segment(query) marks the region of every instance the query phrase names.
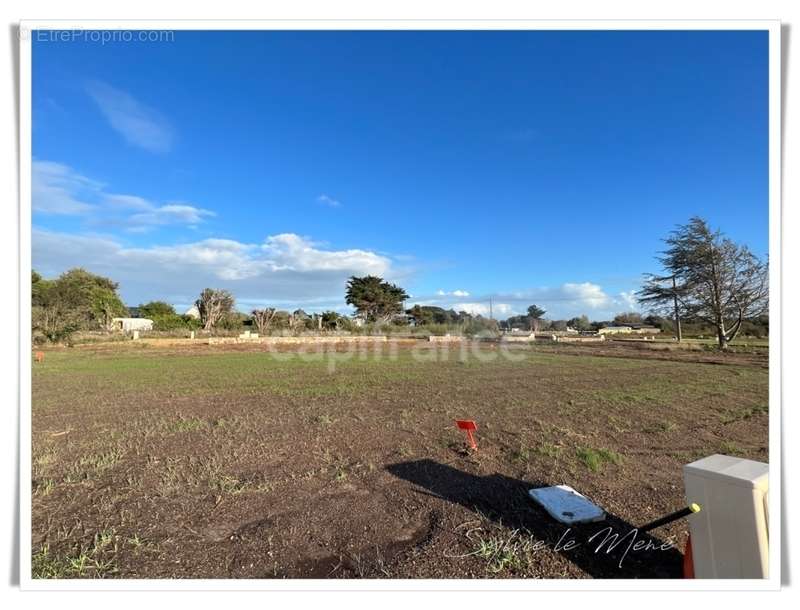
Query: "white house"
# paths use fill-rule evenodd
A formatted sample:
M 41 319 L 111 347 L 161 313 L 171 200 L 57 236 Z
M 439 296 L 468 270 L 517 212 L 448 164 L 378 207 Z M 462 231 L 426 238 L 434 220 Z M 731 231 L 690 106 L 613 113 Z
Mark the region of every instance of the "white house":
M 186 316 L 199 320 L 201 317 L 198 307 L 196 305 L 192 305 L 184 314 Z
M 609 326 L 598 329 L 597 334 L 603 335 L 608 334 L 629 334 L 633 332 L 633 329 L 629 326 Z
M 114 318 L 112 321 L 113 329 L 119 331 L 127 332 L 136 331 L 148 331 L 153 329 L 153 320 L 142 318 Z

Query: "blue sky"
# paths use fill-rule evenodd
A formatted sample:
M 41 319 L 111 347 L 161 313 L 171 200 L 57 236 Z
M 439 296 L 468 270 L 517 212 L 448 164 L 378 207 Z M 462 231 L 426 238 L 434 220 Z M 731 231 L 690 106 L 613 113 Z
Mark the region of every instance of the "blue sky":
M 167 42 L 57 42 L 42 34 L 33 41 L 33 265 L 47 277 L 76 265 L 115 278 L 128 305 L 163 298 L 184 309 L 205 286 L 230 288 L 243 310 L 261 305 L 346 310 L 342 294 L 347 276 L 376 273 L 399 283 L 419 302 L 485 313 L 491 294 L 497 316 L 506 317 L 536 302 L 554 319 L 582 314 L 601 320 L 630 309 L 643 272 L 658 270 L 654 258 L 667 231 L 698 214 L 763 256 L 768 249 L 768 33 L 759 32 L 178 32 Z

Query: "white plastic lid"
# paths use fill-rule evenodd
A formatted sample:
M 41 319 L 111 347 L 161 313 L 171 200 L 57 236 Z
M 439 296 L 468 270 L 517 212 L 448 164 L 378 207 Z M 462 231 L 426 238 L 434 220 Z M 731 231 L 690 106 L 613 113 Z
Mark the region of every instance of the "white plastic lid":
M 755 489 L 768 490 L 768 482 L 769 464 L 751 460 L 718 454 L 714 454 L 691 463 L 684 466 L 684 472 L 700 477 L 725 481 L 728 484 Z
M 570 525 L 580 523 L 600 521 L 606 517 L 603 510 L 594 504 L 584 496 L 567 485 L 558 485 L 558 486 L 530 489 L 529 494 L 532 499 L 543 507 L 553 518 L 562 523 Z

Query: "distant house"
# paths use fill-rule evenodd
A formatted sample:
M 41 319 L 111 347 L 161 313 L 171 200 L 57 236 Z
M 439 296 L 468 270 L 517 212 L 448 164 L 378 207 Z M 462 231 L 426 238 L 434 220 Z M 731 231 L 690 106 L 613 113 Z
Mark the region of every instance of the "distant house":
M 657 334 L 661 332 L 661 329 L 657 327 L 645 325 L 639 325 L 641 326 L 634 327 L 632 332 L 640 334 L 645 334 L 649 335 L 653 334 Z
M 597 333 L 602 335 L 607 334 L 627 334 L 631 333 L 633 329 L 629 326 L 609 326 L 598 329 Z
M 199 320 L 201 317 L 198 307 L 196 305 L 193 305 L 183 314 L 188 317 Z
M 629 324 L 631 325 L 619 326 L 609 326 L 598 329 L 597 334 L 603 335 L 608 334 L 639 334 L 648 335 L 657 334 L 661 332 L 660 328 L 642 324 Z
M 148 331 L 153 329 L 153 321 L 145 318 L 114 318 L 112 321 L 112 326 L 113 330 L 125 332 L 140 331 Z
M 397 325 L 416 326 L 416 319 L 411 315 L 404 313 L 397 313 L 390 318 L 390 322 Z

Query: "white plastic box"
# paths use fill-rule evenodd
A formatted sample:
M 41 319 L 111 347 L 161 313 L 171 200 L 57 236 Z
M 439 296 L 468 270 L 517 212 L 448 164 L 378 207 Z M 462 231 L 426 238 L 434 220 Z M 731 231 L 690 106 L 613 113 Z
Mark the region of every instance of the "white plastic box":
M 768 532 L 768 464 L 716 454 L 684 466 L 684 477 L 687 502 L 700 504 L 702 510 L 689 518 L 695 578 L 767 578 L 769 573 L 768 552 L 769 541 Z

